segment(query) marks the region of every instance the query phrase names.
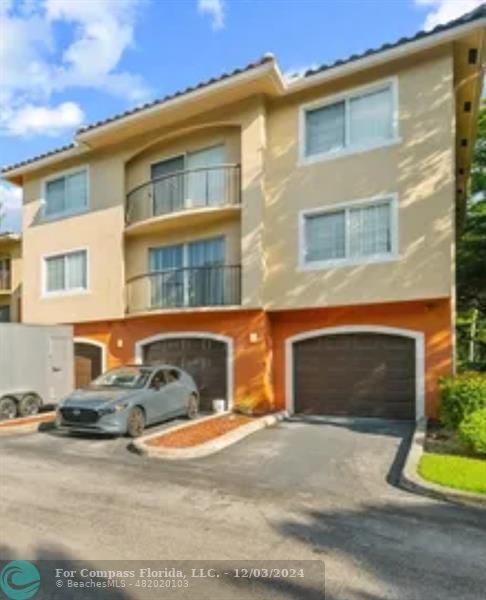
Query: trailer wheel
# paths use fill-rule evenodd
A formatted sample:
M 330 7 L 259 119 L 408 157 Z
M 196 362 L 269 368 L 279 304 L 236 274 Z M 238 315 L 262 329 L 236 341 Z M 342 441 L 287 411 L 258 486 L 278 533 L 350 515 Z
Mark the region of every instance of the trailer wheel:
M 9 397 L 0 398 L 0 420 L 14 419 L 17 415 L 17 403 L 13 398 Z
M 39 411 L 41 406 L 41 400 L 38 395 L 33 393 L 29 393 L 24 395 L 19 402 L 18 411 L 20 416 L 24 417 L 36 415 Z

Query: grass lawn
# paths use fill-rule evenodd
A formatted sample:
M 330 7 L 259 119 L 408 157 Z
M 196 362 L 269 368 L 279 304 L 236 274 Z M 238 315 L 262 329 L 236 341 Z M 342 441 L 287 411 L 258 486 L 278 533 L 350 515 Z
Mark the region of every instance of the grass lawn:
M 486 494 L 486 460 L 451 455 L 424 453 L 419 464 L 418 471 L 421 476 L 425 479 L 435 483 L 457 489 Z

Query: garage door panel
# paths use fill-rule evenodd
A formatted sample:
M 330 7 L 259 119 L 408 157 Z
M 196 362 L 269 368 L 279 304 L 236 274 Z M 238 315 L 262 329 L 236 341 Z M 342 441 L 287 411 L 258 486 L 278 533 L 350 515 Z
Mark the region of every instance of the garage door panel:
M 294 348 L 294 388 L 295 408 L 297 412 L 336 415 L 375 416 L 397 418 L 413 418 L 415 403 L 415 341 L 401 336 L 367 333 L 348 334 L 323 336 L 295 343 Z
M 219 398 L 227 400 L 227 348 L 225 343 L 211 338 L 168 338 L 145 345 L 143 350 L 144 362 L 149 364 L 160 363 L 172 364 L 185 370 L 192 375 L 198 387 L 200 395 L 200 407 L 202 411 L 208 411 L 212 409 L 212 400 Z

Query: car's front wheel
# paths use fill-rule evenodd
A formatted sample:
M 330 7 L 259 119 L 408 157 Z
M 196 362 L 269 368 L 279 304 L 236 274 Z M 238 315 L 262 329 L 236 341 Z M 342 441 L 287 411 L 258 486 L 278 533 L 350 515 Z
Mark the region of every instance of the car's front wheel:
M 41 406 L 41 402 L 40 398 L 35 394 L 31 393 L 23 396 L 19 402 L 18 411 L 20 416 L 24 417 L 36 415 L 39 411 Z
M 14 399 L 8 397 L 4 397 L 0 399 L 0 420 L 4 420 L 16 418 L 17 414 L 17 404 Z
M 197 418 L 197 417 L 199 413 L 199 405 L 197 396 L 195 394 L 191 394 L 190 399 L 189 397 L 187 412 L 187 417 L 192 420 L 193 419 Z
M 127 435 L 132 438 L 139 437 L 143 433 L 145 425 L 145 418 L 144 411 L 139 407 L 133 407 L 130 411 L 127 422 Z

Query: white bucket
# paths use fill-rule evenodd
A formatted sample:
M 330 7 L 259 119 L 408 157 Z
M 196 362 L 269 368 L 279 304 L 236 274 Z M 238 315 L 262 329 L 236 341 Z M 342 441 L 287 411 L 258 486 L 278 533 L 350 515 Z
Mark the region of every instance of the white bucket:
M 226 403 L 224 399 L 214 399 L 212 402 L 213 412 L 217 413 L 221 413 L 225 411 L 226 409 Z

